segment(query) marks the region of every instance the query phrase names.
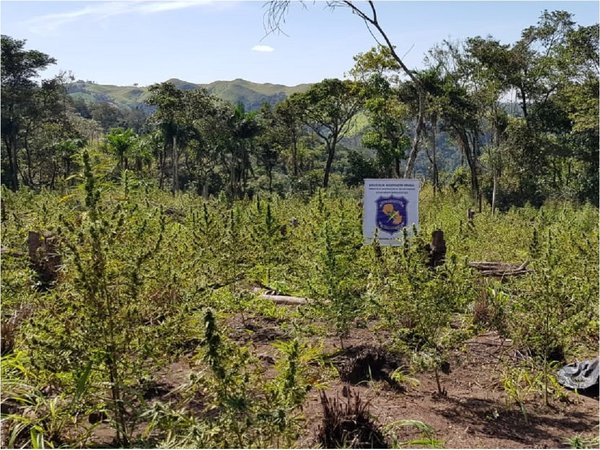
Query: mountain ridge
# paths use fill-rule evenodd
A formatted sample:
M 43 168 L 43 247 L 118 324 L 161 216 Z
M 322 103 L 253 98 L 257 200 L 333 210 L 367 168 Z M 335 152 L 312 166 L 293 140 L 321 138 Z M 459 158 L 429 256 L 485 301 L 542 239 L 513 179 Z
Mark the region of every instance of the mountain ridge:
M 284 100 L 294 93 L 306 91 L 312 84 L 306 83 L 293 86 L 271 83 L 258 83 L 238 78 L 231 80 L 217 80 L 210 83 L 194 83 L 176 78 L 171 78 L 166 82 L 172 82 L 178 89 L 187 90 L 203 88 L 212 94 L 235 105 L 242 104 L 249 111 L 259 110 L 263 103 L 274 105 Z M 67 85 L 67 92 L 75 99 L 81 99 L 87 103 L 102 102 L 109 102 L 122 109 L 147 109 L 148 105 L 144 102 L 148 95 L 148 86 L 122 86 L 96 83 L 88 81 L 78 80 Z

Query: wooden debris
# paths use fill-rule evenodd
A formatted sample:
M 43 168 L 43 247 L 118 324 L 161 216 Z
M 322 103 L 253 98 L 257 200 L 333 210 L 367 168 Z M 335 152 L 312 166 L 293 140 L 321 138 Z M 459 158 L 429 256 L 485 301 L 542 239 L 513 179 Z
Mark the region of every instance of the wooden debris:
M 261 294 L 259 298 L 270 300 L 277 304 L 296 305 L 302 305 L 308 303 L 308 299 L 299 297 L 279 295 Z
M 534 271 L 527 268 L 529 261 L 526 261 L 521 264 L 517 264 L 500 262 L 476 261 L 467 263 L 469 266 L 479 270 L 480 274 L 484 276 L 490 276 L 501 277 L 523 275 Z
M 21 257 L 25 256 L 25 253 L 17 251 L 12 250 L 6 247 L 1 247 L 0 250 L 0 255 L 5 255 L 15 257 Z
M 277 304 L 294 305 L 298 305 L 307 304 L 309 301 L 309 299 L 305 298 L 287 295 L 270 287 L 258 282 L 255 283 L 261 287 L 255 287 L 251 290 L 259 295 L 257 296 L 263 299 L 270 300 Z
M 33 313 L 33 307 L 28 304 L 22 304 L 13 314 L 8 320 L 2 320 L 0 330 L 0 354 L 3 355 L 13 351 L 17 331 L 22 323 Z

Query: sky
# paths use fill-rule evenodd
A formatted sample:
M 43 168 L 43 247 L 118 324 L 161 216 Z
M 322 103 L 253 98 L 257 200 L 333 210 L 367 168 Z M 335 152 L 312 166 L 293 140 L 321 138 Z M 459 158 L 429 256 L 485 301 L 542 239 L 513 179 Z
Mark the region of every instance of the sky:
M 39 50 L 55 58 L 58 63 L 42 73 L 42 78 L 49 78 L 61 71 L 71 72 L 75 78 L 103 84 L 144 86 L 176 77 L 194 84 L 241 78 L 254 82 L 291 85 L 316 82 L 326 78 L 342 78 L 353 67 L 353 55 L 367 51 L 376 44 L 363 22 L 346 8 L 329 9 L 324 2 L 292 2 L 282 28 L 284 33 L 266 33 L 264 25 L 265 1 L 206 0 L 118 1 L 54 1 L 0 0 L 1 34 L 26 40 L 26 49 Z M 515 42 L 524 28 L 535 24 L 544 9 L 570 11 L 579 25 L 590 25 L 599 21 L 599 3 L 594 1 L 375 1 L 380 22 L 409 68 L 423 67 L 423 59 L 428 50 L 445 39 L 460 40 L 474 36 L 491 36 L 507 44 Z

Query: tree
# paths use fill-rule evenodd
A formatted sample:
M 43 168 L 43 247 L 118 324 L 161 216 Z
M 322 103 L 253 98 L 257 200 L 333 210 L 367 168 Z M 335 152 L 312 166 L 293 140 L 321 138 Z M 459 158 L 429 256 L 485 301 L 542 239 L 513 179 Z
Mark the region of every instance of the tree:
M 98 103 L 94 103 L 90 108 L 91 118 L 101 125 L 102 129 L 106 132 L 113 128 L 123 127 L 125 124 L 125 118 L 123 113 L 117 106 L 112 103 L 107 101 L 105 101 Z
M 501 200 L 508 204 L 521 203 L 528 200 L 538 204 L 554 192 L 571 192 L 575 189 L 581 194 L 580 198 L 597 198 L 597 165 L 598 157 L 597 136 L 598 98 L 597 91 L 598 75 L 598 51 L 597 26 L 575 28 L 571 14 L 564 11 L 543 11 L 537 24 L 522 31 L 521 39 L 512 45 L 503 45 L 493 39 L 477 37 L 467 40 L 465 72 L 471 82 L 480 82 L 486 89 L 479 89 L 481 104 L 487 103 L 485 116 L 492 125 L 492 132 L 496 141 L 493 146 L 495 157 L 490 159 L 495 162 L 492 197 L 495 198 L 496 182 L 499 177 L 497 161 L 502 157 L 504 183 L 509 189 L 501 193 Z M 513 93 L 516 97 L 523 117 L 507 119 L 503 113 L 499 98 Z M 580 133 L 583 128 L 592 133 Z M 586 180 L 582 184 L 573 180 Z M 487 95 L 487 101 L 481 101 Z
M 381 46 L 385 46 L 389 52 L 390 56 L 395 60 L 401 70 L 414 84 L 417 94 L 418 104 L 415 133 L 405 170 L 404 176 L 408 177 L 412 176 L 422 134 L 424 130 L 424 120 L 426 96 L 427 92 L 414 72 L 408 68 L 404 62 L 396 52 L 395 47 L 389 38 L 379 21 L 377 11 L 373 1 L 361 2 L 360 6 L 355 2 L 348 0 L 336 1 L 327 1 L 328 6 L 333 8 L 340 7 L 344 7 L 350 9 L 352 13 L 356 15 L 364 21 L 371 35 L 377 42 Z M 281 25 L 284 21 L 286 15 L 290 4 L 290 0 L 271 0 L 266 3 L 267 7 L 265 27 L 271 32 L 279 30 Z M 383 40 L 383 44 L 378 41 L 377 37 Z M 363 6 L 365 2 L 367 6 Z
M 250 158 L 253 144 L 253 139 L 260 133 L 260 128 L 257 122 L 255 112 L 246 112 L 243 104 L 238 104 L 228 121 L 232 139 L 230 145 L 230 159 L 229 163 L 230 175 L 230 194 L 232 198 L 238 197 L 242 198 L 246 190 L 249 172 L 252 170 Z
M 298 149 L 299 141 L 302 134 L 302 123 L 300 119 L 301 113 L 298 109 L 296 103 L 287 99 L 282 102 L 278 103 L 275 109 L 275 120 L 277 125 L 281 132 L 280 137 L 287 141 L 281 144 L 290 147 L 291 151 L 291 157 L 292 173 L 294 177 L 298 177 L 299 173 L 298 160 L 299 160 Z
M 183 104 L 184 92 L 176 87 L 171 81 L 152 85 L 148 88 L 150 95 L 146 103 L 156 106 L 157 109 L 152 118 L 162 131 L 164 142 L 163 150 L 159 153 L 159 184 L 162 189 L 165 173 L 167 151 L 170 149 L 172 165 L 172 191 L 176 192 L 179 188 L 178 170 L 179 158 L 177 139 L 181 132 L 181 112 L 183 109 Z
M 327 156 L 322 187 L 327 188 L 337 145 L 344 135 L 348 132 L 351 120 L 359 110 L 362 104 L 362 98 L 359 84 L 348 80 L 326 79 L 311 86 L 309 90 L 303 93 L 295 93 L 290 98 L 290 102 L 295 103 L 298 109 L 302 111 L 301 119 L 305 125 L 312 129 L 322 140 L 325 145 Z
M 111 130 L 109 134 L 106 137 L 107 143 L 110 149 L 114 152 L 118 159 L 118 167 L 119 171 L 128 169 L 128 156 L 135 145 L 136 139 L 135 133 L 130 129 L 115 128 Z
M 278 162 L 281 151 L 287 140 L 281 133 L 281 125 L 278 121 L 278 117 L 270 104 L 264 103 L 260 110 L 257 118 L 261 131 L 257 138 L 256 158 L 265 171 L 268 179 L 268 191 L 272 193 L 273 187 L 273 171 Z
M 8 163 L 4 170 L 9 185 L 14 191 L 20 187 L 18 178 L 19 168 L 18 162 L 19 138 L 25 118 L 32 113 L 33 93 L 40 87 L 32 79 L 39 76 L 39 72 L 57 61 L 53 58 L 36 50 L 24 50 L 26 40 L 17 40 L 5 35 L 1 35 L 1 67 L 2 125 L 1 125 L 3 141 L 6 147 L 8 159 Z
M 351 72 L 353 76 L 359 79 L 364 83 L 366 100 L 364 106 L 369 122 L 369 128 L 362 137 L 362 144 L 366 147 L 377 150 L 378 164 L 389 177 L 392 172 L 398 178 L 402 177 L 400 161 L 406 158 L 405 150 L 410 147 L 410 142 L 405 125 L 408 119 L 409 108 L 399 99 L 398 84 L 399 80 L 397 74 L 398 64 L 391 56 L 388 47 L 376 47 L 365 53 L 354 57 L 355 65 Z
M 204 117 L 195 121 L 194 124 L 197 130 L 198 140 L 192 141 L 193 167 L 193 171 L 196 175 L 200 192 L 204 198 L 208 198 L 210 192 L 211 180 L 217 177 L 217 167 L 220 161 L 224 159 L 227 152 L 231 145 L 231 134 L 228 122 L 231 115 L 231 107 L 220 99 L 212 98 L 210 110 L 205 111 Z

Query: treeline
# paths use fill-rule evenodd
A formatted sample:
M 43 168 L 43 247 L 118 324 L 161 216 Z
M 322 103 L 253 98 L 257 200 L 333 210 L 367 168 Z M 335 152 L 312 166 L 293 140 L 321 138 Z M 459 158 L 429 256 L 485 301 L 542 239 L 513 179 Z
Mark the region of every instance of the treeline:
M 326 79 L 311 86 L 306 92 L 294 94 L 275 106 L 266 105 L 251 113 L 217 98 L 202 89 L 184 91 L 167 82 L 151 86 L 148 103 L 155 111 L 147 117 L 142 111 L 123 113 L 109 103 L 91 105 L 70 99 L 65 88 L 69 79 L 64 74 L 38 84 L 33 79 L 55 59 L 38 51 L 25 49 L 25 41 L 2 35 L 2 183 L 15 191 L 23 185 L 33 189 L 68 187 L 74 174 L 81 171 L 81 148 L 92 147 L 110 163 L 109 175 L 118 179 L 126 170 L 173 191 L 190 190 L 206 197 L 223 193 L 234 199 L 250 196 L 261 190 L 280 193 L 307 192 L 334 184 L 357 184 L 367 177 L 414 177 L 417 158 L 425 156 L 426 170 L 422 173 L 435 187 L 469 185 L 475 199 L 485 199 L 500 208 L 529 202 L 538 205 L 551 196 L 598 203 L 598 26 L 577 26 L 569 12 L 544 12 L 536 25 L 526 28 L 517 42 L 508 46 L 490 37 L 473 37 L 461 43 L 444 42 L 429 51 L 425 69 L 415 72 L 415 80 L 402 80 L 400 68 L 384 46 L 356 56 L 349 80 Z M 449 168 L 443 166 L 438 145 L 440 134 L 448 137 L 463 166 L 442 178 Z M 359 148 L 348 151 L 345 139 L 359 133 Z

